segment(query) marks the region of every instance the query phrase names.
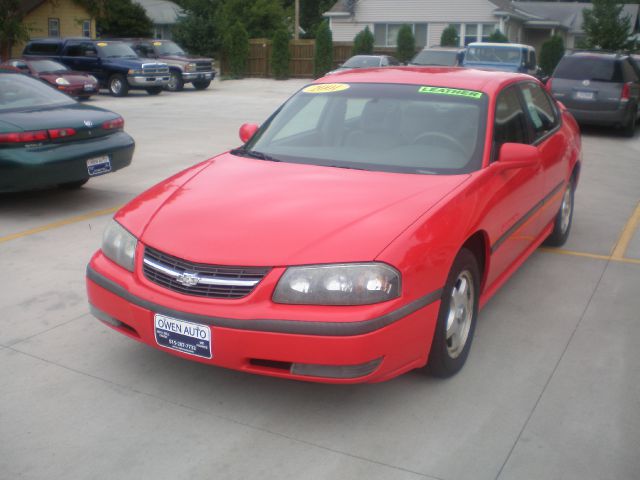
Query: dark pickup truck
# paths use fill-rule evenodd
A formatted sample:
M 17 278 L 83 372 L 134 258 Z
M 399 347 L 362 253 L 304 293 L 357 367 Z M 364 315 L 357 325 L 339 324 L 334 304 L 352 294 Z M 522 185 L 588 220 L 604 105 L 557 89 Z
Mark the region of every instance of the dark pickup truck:
M 90 73 L 97 78 L 101 86 L 108 89 L 115 96 L 126 96 L 130 89 L 144 89 L 151 95 L 159 94 L 169 82 L 169 68 L 167 64 L 150 59 L 139 58 L 137 54 L 127 45 L 122 42 L 82 39 L 42 39 L 29 41 L 23 52 L 23 58 L 48 58 L 56 60 L 66 65 L 73 70 Z
M 214 79 L 216 73 L 213 67 L 213 59 L 193 56 L 184 52 L 180 46 L 170 40 L 135 38 L 119 39 L 131 47 L 140 57 L 155 58 L 168 64 L 170 69 L 170 79 L 167 89 L 171 91 L 181 91 L 186 83 L 192 83 L 195 89 L 200 90 L 206 89 Z

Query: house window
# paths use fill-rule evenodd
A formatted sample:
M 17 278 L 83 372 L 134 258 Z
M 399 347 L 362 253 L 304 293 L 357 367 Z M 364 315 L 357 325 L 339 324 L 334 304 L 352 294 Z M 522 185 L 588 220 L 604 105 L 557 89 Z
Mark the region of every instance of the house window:
M 460 40 L 460 46 L 465 46 L 473 42 L 487 42 L 490 35 L 496 31 L 497 25 L 493 23 L 488 23 L 484 24 L 450 24 L 455 28 Z
M 488 42 L 489 41 L 489 37 L 496 31 L 496 24 L 482 24 L 482 29 L 481 34 L 480 41 L 484 42 Z
M 82 23 L 82 36 L 88 38 L 92 37 L 91 36 L 91 21 L 89 20 L 84 20 Z
M 58 18 L 49 18 L 48 21 L 48 36 L 51 37 L 60 37 L 60 22 Z
M 391 23 L 387 24 L 374 24 L 374 31 L 375 45 L 383 47 L 395 47 L 397 44 L 397 38 L 399 30 L 405 24 L 401 23 Z M 419 23 L 417 24 L 408 24 L 412 29 L 415 41 L 417 47 L 424 47 L 427 43 L 428 23 Z
M 478 41 L 478 24 L 465 24 L 464 43 L 465 46 L 470 43 Z

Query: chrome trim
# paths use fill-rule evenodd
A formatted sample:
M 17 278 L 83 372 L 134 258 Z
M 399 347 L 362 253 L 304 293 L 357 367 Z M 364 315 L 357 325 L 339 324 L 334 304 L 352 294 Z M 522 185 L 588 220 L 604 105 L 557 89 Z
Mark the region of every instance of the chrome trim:
M 222 286 L 229 286 L 252 287 L 258 284 L 261 280 L 245 280 L 221 279 L 213 277 L 206 277 L 198 275 L 198 284 Z M 143 263 L 174 278 L 181 277 L 185 272 L 177 272 L 147 258 L 144 258 Z

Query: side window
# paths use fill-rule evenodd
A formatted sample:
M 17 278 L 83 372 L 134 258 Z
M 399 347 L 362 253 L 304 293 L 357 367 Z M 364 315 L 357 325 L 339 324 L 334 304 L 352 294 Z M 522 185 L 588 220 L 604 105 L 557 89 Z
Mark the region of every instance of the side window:
M 81 44 L 81 55 L 86 56 L 97 57 L 97 51 L 93 43 L 87 42 Z
M 529 118 L 533 126 L 534 132 L 534 141 L 542 137 L 555 128 L 558 124 L 558 117 L 555 109 L 551 101 L 547 95 L 539 85 L 532 83 L 528 83 L 521 86 Z
M 58 51 L 58 43 L 30 43 L 26 49 L 26 53 L 34 55 L 55 55 Z
M 512 86 L 502 91 L 497 98 L 496 104 L 493 139 L 494 157 L 496 156 L 502 144 L 507 143 L 529 143 L 528 128 L 525 113 L 522 107 L 516 86 Z
M 68 43 L 67 46 L 66 50 L 64 54 L 66 56 L 78 57 L 83 55 L 82 49 L 80 43 Z

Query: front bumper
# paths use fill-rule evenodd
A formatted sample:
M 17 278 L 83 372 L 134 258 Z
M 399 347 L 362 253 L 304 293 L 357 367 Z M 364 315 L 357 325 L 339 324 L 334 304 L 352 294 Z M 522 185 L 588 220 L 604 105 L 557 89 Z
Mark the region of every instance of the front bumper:
M 88 97 L 92 95 L 97 94 L 99 89 L 97 84 L 89 84 L 85 85 L 83 84 L 81 85 L 57 86 L 58 90 L 63 92 L 70 96 L 75 97 Z
M 278 306 L 280 317 L 301 318 L 297 320 L 274 318 L 273 305 L 254 307 L 263 303 L 254 292 L 243 300 L 210 301 L 185 296 L 162 289 L 137 275 L 127 272 L 98 252 L 93 257 L 87 269 L 87 288 L 90 305 L 95 316 L 113 329 L 148 345 L 186 359 L 237 370 L 278 377 L 328 383 L 369 383 L 387 380 L 407 371 L 424 365 L 427 359 L 438 313 L 440 290 L 386 314 L 369 316 L 366 320 L 350 321 L 336 321 L 334 317 L 326 317 L 324 321 L 310 320 L 314 306 Z M 212 359 L 190 355 L 162 346 L 156 341 L 154 319 L 155 313 L 211 327 Z M 236 312 L 251 311 L 251 318 L 230 318 L 226 315 L 229 305 L 234 303 Z M 347 373 L 338 379 L 335 372 Z M 348 307 L 355 313 L 360 307 Z M 363 309 L 371 312 L 370 305 Z
M 182 73 L 182 78 L 184 82 L 205 81 L 212 81 L 215 76 L 215 72 L 211 71 L 212 72 L 193 72 L 189 73 L 185 72 Z
M 111 172 L 118 170 L 127 166 L 131 163 L 135 145 L 134 140 L 126 133 L 121 131 L 110 135 L 73 142 L 43 144 L 43 146 L 6 148 L 0 149 L 0 192 L 11 192 L 22 191 L 84 180 L 90 178 L 86 160 L 106 155 L 110 155 Z
M 165 87 L 169 83 L 170 78 L 168 73 L 165 75 L 155 76 L 151 76 L 133 75 L 127 76 L 127 80 L 130 87 L 135 88 Z

